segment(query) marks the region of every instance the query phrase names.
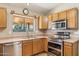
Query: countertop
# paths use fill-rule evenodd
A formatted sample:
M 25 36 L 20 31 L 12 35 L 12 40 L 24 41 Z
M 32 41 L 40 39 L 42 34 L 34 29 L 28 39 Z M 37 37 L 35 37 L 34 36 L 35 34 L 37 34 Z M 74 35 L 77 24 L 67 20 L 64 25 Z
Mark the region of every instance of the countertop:
M 78 41 L 79 41 L 79 38 L 73 38 L 64 40 L 62 41 L 70 43 L 74 43 Z
M 29 37 L 31 38 L 25 37 L 8 37 L 0 38 L 0 44 L 4 43 L 8 43 L 20 41 L 27 40 L 37 39 L 42 38 L 49 38 L 46 36 L 38 36 L 36 37 Z

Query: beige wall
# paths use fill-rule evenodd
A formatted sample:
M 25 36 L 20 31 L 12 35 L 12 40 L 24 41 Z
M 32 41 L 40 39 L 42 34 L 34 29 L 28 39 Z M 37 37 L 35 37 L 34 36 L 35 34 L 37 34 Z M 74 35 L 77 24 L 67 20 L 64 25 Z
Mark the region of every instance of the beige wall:
M 0 7 L 4 7 L 7 8 L 7 28 L 4 30 L 0 32 L 0 37 L 9 36 L 25 36 L 26 34 L 26 32 L 21 32 L 13 33 L 12 30 L 13 18 L 13 17 L 10 13 L 11 10 L 13 10 L 17 13 L 18 13 L 22 14 L 22 10 L 24 9 L 20 8 L 16 8 L 16 6 L 12 7 L 14 6 L 9 6 L 4 4 L 0 4 Z M 41 15 L 33 12 L 30 12 L 30 15 Z

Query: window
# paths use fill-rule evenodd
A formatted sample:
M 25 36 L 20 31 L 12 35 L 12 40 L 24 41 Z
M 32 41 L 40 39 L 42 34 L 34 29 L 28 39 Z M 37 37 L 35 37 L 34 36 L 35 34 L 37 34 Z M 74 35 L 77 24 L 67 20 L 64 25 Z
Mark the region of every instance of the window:
M 14 23 L 13 26 L 13 32 L 25 32 L 26 31 L 25 26 L 24 24 L 20 24 Z
M 29 19 L 25 18 L 27 19 L 21 17 L 15 16 L 14 15 L 13 27 L 13 32 L 22 32 L 33 31 L 34 29 L 34 23 L 33 19 Z

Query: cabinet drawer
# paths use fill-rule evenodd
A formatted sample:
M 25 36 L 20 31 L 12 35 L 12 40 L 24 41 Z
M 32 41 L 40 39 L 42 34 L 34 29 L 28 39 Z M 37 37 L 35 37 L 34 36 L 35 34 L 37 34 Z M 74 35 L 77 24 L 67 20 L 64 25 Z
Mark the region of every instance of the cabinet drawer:
M 64 42 L 64 45 L 71 46 L 72 46 L 72 44 L 67 42 Z
M 21 43 L 25 44 L 28 43 L 26 44 L 31 43 L 32 43 L 32 40 L 26 40 Z

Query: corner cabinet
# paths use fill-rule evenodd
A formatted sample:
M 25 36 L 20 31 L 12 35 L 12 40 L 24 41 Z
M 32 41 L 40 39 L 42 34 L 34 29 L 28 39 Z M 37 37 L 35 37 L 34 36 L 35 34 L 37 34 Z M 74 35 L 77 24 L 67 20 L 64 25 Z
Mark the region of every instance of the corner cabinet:
M 43 39 L 38 39 L 38 51 L 39 53 L 44 51 L 44 47 L 43 44 L 43 42 L 44 44 Z
M 7 12 L 6 8 L 4 8 L 0 7 L 0 29 L 3 29 L 7 27 Z
M 37 39 L 33 39 L 33 55 L 43 52 L 47 52 L 47 48 L 48 50 L 47 45 L 47 39 L 43 38 L 39 38 Z
M 38 19 L 38 28 L 41 29 L 48 29 L 48 18 L 44 16 L 39 16 Z
M 77 29 L 78 27 L 78 9 L 77 8 L 73 8 L 69 10 L 67 10 L 67 28 L 70 29 Z

